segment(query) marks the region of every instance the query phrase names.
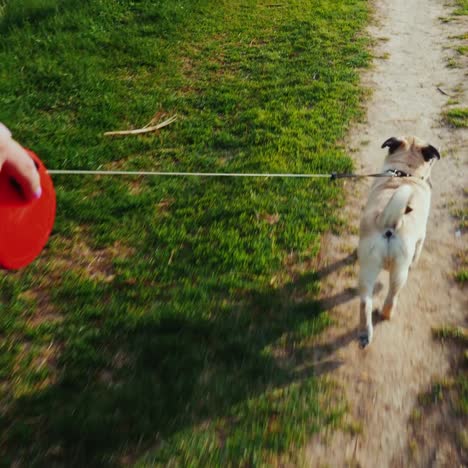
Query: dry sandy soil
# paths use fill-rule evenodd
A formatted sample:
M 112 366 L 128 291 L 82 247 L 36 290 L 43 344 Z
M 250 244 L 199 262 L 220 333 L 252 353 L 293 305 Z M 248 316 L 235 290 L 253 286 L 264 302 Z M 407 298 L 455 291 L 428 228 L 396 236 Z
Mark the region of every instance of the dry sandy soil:
M 354 433 L 339 430 L 321 434 L 312 440 L 306 451 L 306 465 L 314 467 L 327 466 L 395 467 L 418 466 L 461 466 L 453 447 L 439 446 L 436 432 L 426 438 L 427 446 L 418 448 L 425 453 L 419 461 L 410 461 L 408 446 L 410 416 L 420 393 L 428 389 L 432 381 L 449 371 L 450 349 L 433 340 L 430 328 L 444 324 L 466 325 L 467 311 L 465 292 L 453 280 L 455 253 L 462 248 L 465 239 L 457 230 L 457 221 L 451 216 L 450 207 L 463 204 L 463 188 L 468 186 L 466 167 L 468 133 L 466 129 L 451 130 L 442 120 L 441 114 L 450 98 L 442 92 L 457 96 L 461 106 L 467 107 L 466 90 L 468 81 L 466 63 L 457 68 L 447 67 L 447 59 L 453 56 L 454 36 L 468 32 L 467 17 L 458 17 L 447 23 L 440 18 L 449 16 L 453 8 L 443 0 L 376 0 L 375 5 L 375 20 L 370 32 L 377 42 L 374 65 L 363 77 L 364 82 L 373 92 L 368 104 L 367 121 L 355 127 L 350 136 L 349 149 L 354 152 L 357 168 L 364 172 L 374 172 L 380 169 L 386 152 L 379 147 L 390 136 L 416 135 L 438 147 L 443 155 L 432 171 L 433 189 L 432 207 L 425 247 L 417 267 L 411 271 L 409 280 L 401 295 L 397 311 L 389 322 L 379 321 L 378 314 L 374 314 L 374 341 L 365 351 L 360 349 L 356 340 L 359 315 L 359 304 L 355 292 L 357 267 L 352 253 L 358 242 L 357 234 L 326 239 L 323 255 L 324 301 L 336 323 L 314 350 L 314 360 L 318 370 L 341 383 L 344 389 L 352 417 L 361 430 Z M 361 207 L 365 203 L 369 183 L 350 182 L 347 211 L 352 233 L 357 233 Z M 387 289 L 387 278 L 383 273 L 374 298 L 374 307 L 380 308 Z

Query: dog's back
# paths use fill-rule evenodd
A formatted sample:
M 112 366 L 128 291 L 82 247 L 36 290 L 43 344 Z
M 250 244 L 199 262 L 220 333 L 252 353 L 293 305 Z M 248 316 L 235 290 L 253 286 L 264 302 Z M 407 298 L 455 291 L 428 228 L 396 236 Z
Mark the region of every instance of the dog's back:
M 381 262 L 381 268 L 390 270 L 399 257 L 414 256 L 417 240 L 423 236 L 426 229 L 430 203 L 430 192 L 426 186 L 415 180 L 391 180 L 377 181 L 370 193 L 369 199 L 361 220 L 358 254 L 360 261 L 365 263 L 366 259 Z

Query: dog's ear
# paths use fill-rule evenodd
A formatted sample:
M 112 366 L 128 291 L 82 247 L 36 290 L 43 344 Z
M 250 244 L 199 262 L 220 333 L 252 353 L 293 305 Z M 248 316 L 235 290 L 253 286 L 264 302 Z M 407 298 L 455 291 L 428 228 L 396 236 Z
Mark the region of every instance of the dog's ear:
M 429 145 L 421 148 L 421 152 L 426 162 L 434 158 L 440 159 L 440 155 L 437 149 L 433 146 Z
M 403 143 L 403 141 L 395 137 L 391 137 L 384 142 L 381 147 L 382 148 L 388 147 L 389 149 L 389 153 L 391 154 L 395 152 Z

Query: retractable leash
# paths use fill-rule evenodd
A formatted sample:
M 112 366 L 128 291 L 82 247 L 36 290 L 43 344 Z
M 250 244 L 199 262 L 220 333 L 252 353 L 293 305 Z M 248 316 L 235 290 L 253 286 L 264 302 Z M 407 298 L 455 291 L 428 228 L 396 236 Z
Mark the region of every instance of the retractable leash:
M 221 173 L 187 172 L 133 171 L 75 170 L 47 170 L 38 157 L 31 151 L 27 150 L 30 157 L 34 160 L 40 176 L 42 195 L 38 200 L 26 201 L 17 182 L 4 170 L 0 171 L 0 267 L 10 270 L 15 270 L 25 267 L 38 256 L 46 244 L 53 227 L 56 211 L 56 197 L 51 175 L 89 175 L 112 176 L 151 176 L 184 177 L 225 177 L 280 178 L 299 178 L 303 179 L 318 178 L 333 180 L 344 178 L 391 177 L 412 177 L 402 171 L 390 170 L 383 173 L 369 174 L 358 174 L 342 173 L 320 174 L 268 173 Z
M 324 178 L 332 180 L 343 178 L 357 178 L 380 177 L 410 177 L 412 176 L 401 171 L 395 170 L 389 170 L 383 173 L 367 174 L 338 173 L 322 174 L 308 174 L 286 173 L 221 173 L 199 172 L 174 172 L 152 171 L 126 171 L 104 170 L 47 170 L 48 174 L 55 175 L 97 175 L 144 176 L 158 176 L 181 177 L 245 177 L 257 178 L 261 177 L 266 178 Z
M 33 152 L 26 150 L 34 161 L 39 172 L 42 194 L 39 199 L 29 201 L 25 199 L 18 183 L 10 176 L 6 168 L 0 170 L 0 266 L 9 270 L 19 269 L 31 263 L 39 254 L 47 243 L 54 224 L 56 209 L 56 197 L 52 180 L 45 167 L 38 157 Z

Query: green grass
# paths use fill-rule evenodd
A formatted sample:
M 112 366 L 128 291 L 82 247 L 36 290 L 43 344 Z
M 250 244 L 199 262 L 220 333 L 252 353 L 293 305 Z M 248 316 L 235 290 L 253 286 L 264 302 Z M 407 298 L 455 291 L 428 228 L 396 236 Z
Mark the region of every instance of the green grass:
M 468 249 L 460 249 L 460 250 L 455 257 L 457 268 L 457 270 L 454 276 L 457 281 L 462 284 L 466 284 L 468 280 Z M 459 217 L 460 229 L 461 233 L 465 233 L 468 224 L 467 220 L 468 216 L 467 209 L 461 209 L 457 211 L 460 213 Z
M 468 127 L 468 108 L 452 108 L 444 113 L 445 121 L 450 125 L 457 128 L 464 128 Z
M 465 283 L 468 282 L 468 269 L 462 269 L 458 271 L 455 276 L 456 280 L 461 283 Z
M 456 9 L 454 12 L 455 15 L 459 15 L 460 16 L 464 15 L 468 15 L 468 0 L 456 0 L 455 4 L 457 8 Z
M 458 282 L 462 284 L 466 284 L 468 280 L 468 249 L 463 249 L 456 255 L 457 269 L 454 277 Z M 465 224 L 465 230 L 466 228 L 466 222 Z
M 462 230 L 466 230 L 468 227 L 468 207 L 464 206 L 460 207 L 453 208 L 450 212 L 451 214 L 457 221 L 458 227 Z
M 446 326 L 435 328 L 433 330 L 433 336 L 439 339 L 444 340 L 456 340 L 463 344 L 468 344 L 468 330 L 460 327 Z
M 343 407 L 327 403 L 335 391 L 316 376 L 312 367 L 313 340 L 331 321 L 317 302 L 320 275 L 311 267 L 324 231 L 340 229 L 341 187 L 326 181 L 228 179 L 143 179 L 55 177 L 59 209 L 53 234 L 42 256 L 24 271 L 0 275 L 0 458 L 8 464 L 87 466 L 131 463 L 200 466 L 273 464 L 277 458 L 293 461 L 298 448 L 321 426 L 338 424 Z M 0 118 L 23 144 L 35 150 L 49 168 L 89 169 L 101 168 L 216 171 L 330 172 L 351 170 L 351 162 L 338 143 L 346 134 L 350 121 L 361 116 L 358 71 L 368 63 L 367 43 L 361 32 L 368 19 L 368 4 L 362 0 L 290 0 L 283 9 L 258 0 L 60 1 L 4 1 L 0 21 Z M 179 121 L 153 135 L 112 139 L 101 136 L 107 130 L 143 127 L 156 113 L 160 119 L 178 113 Z
M 457 266 L 457 270 L 454 276 L 455 280 L 461 284 L 465 284 L 468 280 L 468 249 L 462 249 L 456 254 L 455 258 Z M 460 206 L 452 209 L 451 211 L 451 215 L 456 218 L 459 230 L 461 234 L 465 233 L 468 227 L 468 208 L 464 202 L 464 206 Z M 468 195 L 468 189 L 464 189 L 464 196 Z

